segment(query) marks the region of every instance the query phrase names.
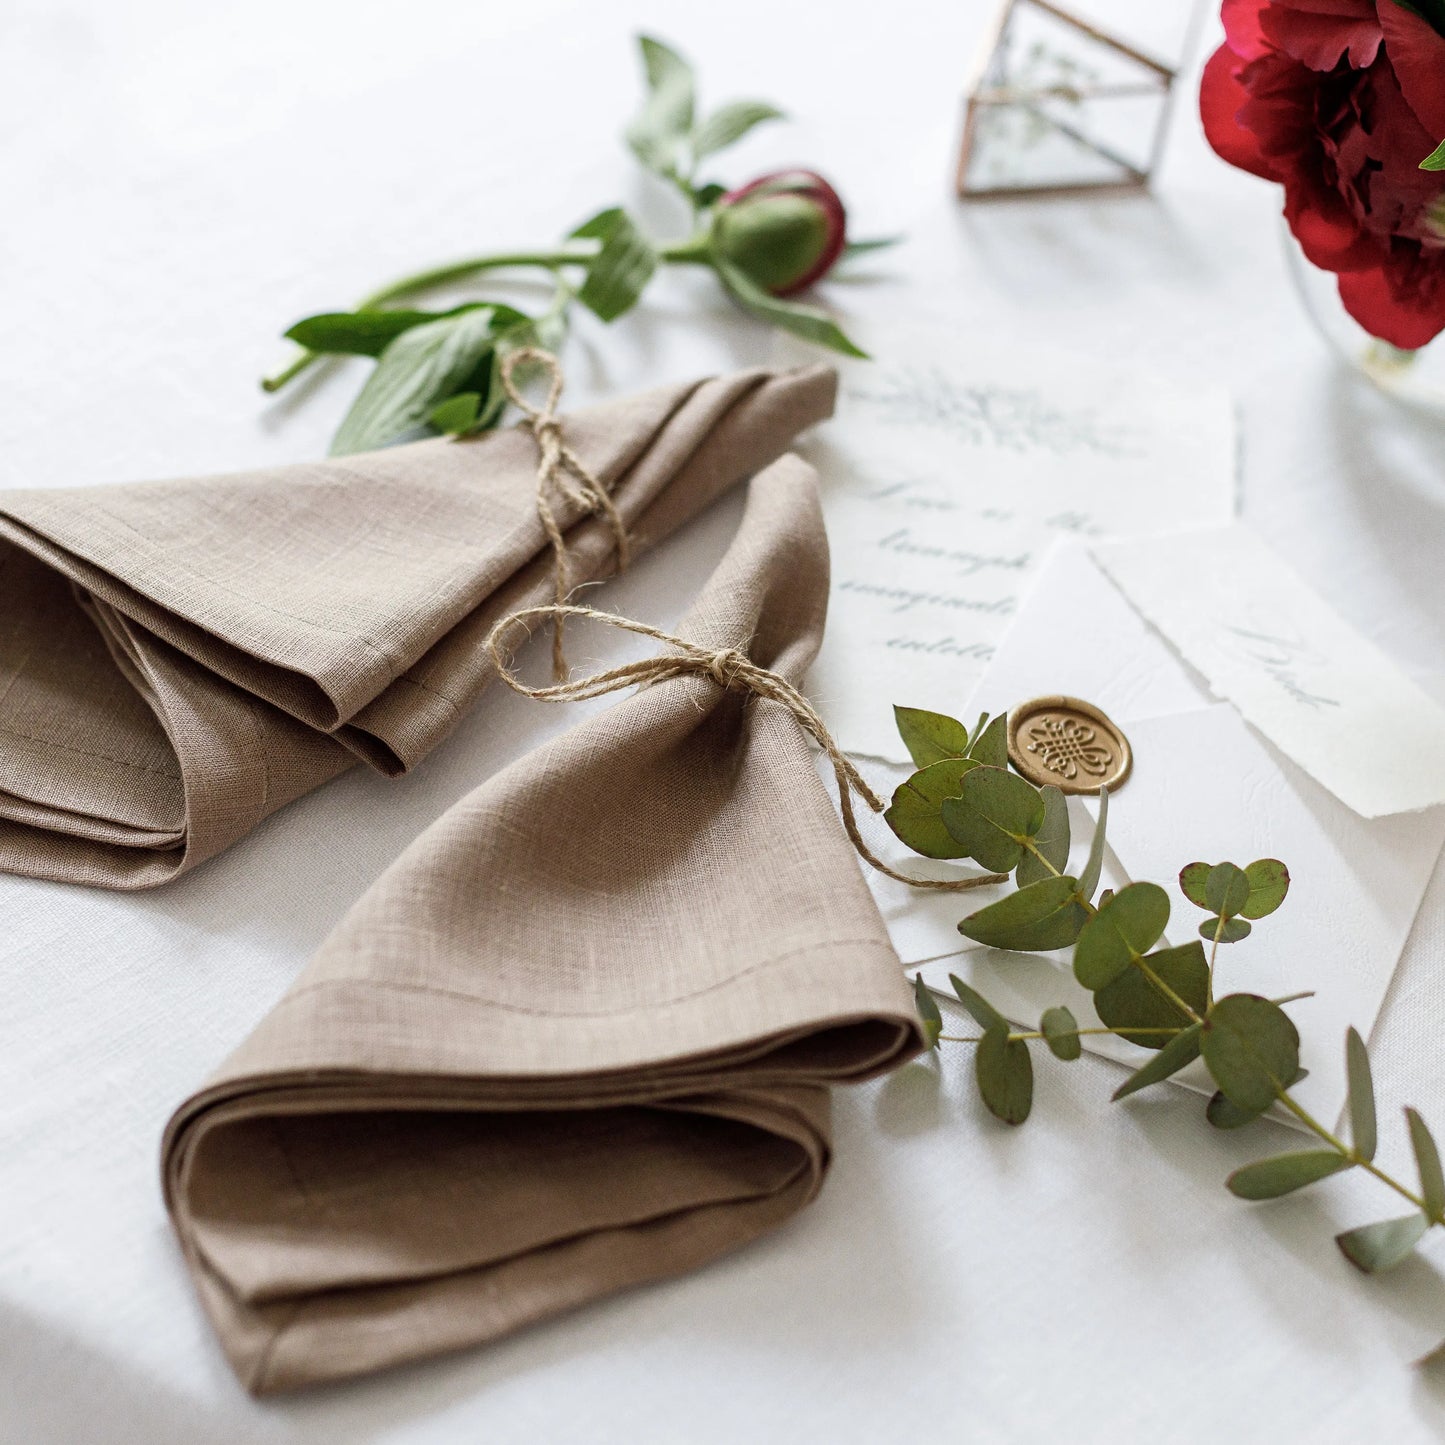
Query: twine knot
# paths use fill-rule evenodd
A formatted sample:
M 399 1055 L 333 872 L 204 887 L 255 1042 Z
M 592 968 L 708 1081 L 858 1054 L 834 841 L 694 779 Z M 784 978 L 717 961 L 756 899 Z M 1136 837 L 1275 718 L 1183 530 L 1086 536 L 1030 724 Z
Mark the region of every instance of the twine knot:
M 632 619 L 583 606 L 558 603 L 521 609 L 501 619 L 491 630 L 486 643 L 498 676 L 514 691 L 531 698 L 549 701 L 574 701 L 602 696 L 635 684 L 646 686 L 680 676 L 705 676 L 725 690 L 741 687 L 762 700 L 783 704 L 818 745 L 833 767 L 845 831 L 858 854 L 877 871 L 909 886 L 936 891 L 960 891 L 1007 880 L 1005 875 L 989 874 L 951 880 L 924 879 L 900 873 L 881 861 L 868 847 L 859 830 L 853 803 L 854 794 L 877 814 L 886 807 L 838 745 L 810 700 L 789 679 L 753 661 L 739 648 L 710 649 Z M 503 649 L 506 633 L 533 618 L 551 618 L 556 639 L 565 617 L 590 618 L 658 641 L 675 650 L 614 667 L 588 677 L 572 678 L 563 673 L 553 685 L 534 687 L 522 681 L 512 669 L 513 656 Z
M 554 603 L 560 608 L 572 588 L 566 539 L 553 506 L 551 495 L 554 491 L 582 510 L 583 517 L 602 512 L 612 533 L 617 554 L 617 571 L 625 571 L 630 562 L 630 541 L 621 514 L 606 487 L 565 442 L 557 409 L 565 382 L 559 362 L 553 354 L 533 346 L 507 353 L 500 372 L 503 389 L 522 414 L 538 445 L 537 511 L 554 553 Z M 514 377 L 517 367 L 530 364 L 543 370 L 548 378 L 546 398 L 540 407 L 524 398 Z M 553 636 L 553 672 L 559 681 L 566 676 L 567 668 L 563 643 L 563 612 L 556 612 Z

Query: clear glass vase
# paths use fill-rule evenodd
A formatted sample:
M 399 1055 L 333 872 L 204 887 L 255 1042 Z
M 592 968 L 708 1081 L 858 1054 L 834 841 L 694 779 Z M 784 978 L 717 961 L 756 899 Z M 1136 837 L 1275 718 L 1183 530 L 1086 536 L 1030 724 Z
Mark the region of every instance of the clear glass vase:
M 1409 406 L 1445 419 L 1445 333 L 1421 350 L 1404 351 L 1368 334 L 1346 311 L 1338 293 L 1337 277 L 1310 264 L 1286 227 L 1284 237 L 1290 273 L 1305 308 L 1316 329 L 1338 357 L 1380 391 Z

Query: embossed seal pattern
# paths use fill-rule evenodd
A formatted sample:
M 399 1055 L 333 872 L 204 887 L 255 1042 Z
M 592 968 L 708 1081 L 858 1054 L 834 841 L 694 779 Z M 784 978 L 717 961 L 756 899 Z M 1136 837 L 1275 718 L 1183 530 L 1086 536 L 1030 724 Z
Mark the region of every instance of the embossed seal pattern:
M 1101 710 L 1078 698 L 1057 695 L 1033 699 L 1014 708 L 1009 715 L 1008 740 L 1009 759 L 1021 774 L 1036 785 L 1053 784 L 1068 794 L 1097 794 L 1103 785 L 1114 791 L 1128 778 L 1133 759 L 1127 737 Z

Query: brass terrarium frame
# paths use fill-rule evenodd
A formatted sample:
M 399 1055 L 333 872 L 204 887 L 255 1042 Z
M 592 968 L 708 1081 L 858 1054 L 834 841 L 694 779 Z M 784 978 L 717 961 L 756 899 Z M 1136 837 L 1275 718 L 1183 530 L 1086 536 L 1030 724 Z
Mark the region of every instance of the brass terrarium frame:
M 1179 68 L 1165 63 L 1050 0 L 1004 0 L 985 35 L 970 79 L 956 181 L 958 196 L 970 199 L 1137 191 L 1147 186 L 1162 154 Z M 1023 108 L 1035 118 L 1109 162 L 1123 173 L 1118 180 L 1007 184 L 969 184 L 969 173 L 977 145 L 980 119 L 987 110 L 1004 107 Z M 1017 13 L 1025 8 L 1040 12 L 1141 69 L 1143 77 L 1137 81 L 1046 85 L 1037 88 L 999 84 L 994 80 L 995 58 L 1006 44 Z M 1142 167 L 1063 119 L 1038 108 L 1037 99 L 1061 97 L 1076 101 L 1158 97 L 1159 105 L 1147 160 Z M 1202 11 L 1196 0 L 1183 53 L 1187 54 Z

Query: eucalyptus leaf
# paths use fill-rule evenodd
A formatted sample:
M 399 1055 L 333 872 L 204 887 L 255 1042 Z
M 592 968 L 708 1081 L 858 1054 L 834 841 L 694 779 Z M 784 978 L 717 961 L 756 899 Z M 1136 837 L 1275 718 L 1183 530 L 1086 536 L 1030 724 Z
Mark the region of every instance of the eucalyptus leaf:
M 1179 878 L 1180 887 L 1186 898 L 1200 907 L 1212 911 L 1206 895 L 1206 887 L 1212 865 L 1201 862 L 1194 862 L 1187 865 L 1180 871 Z
M 1216 1002 L 1204 1024 L 1200 1050 L 1218 1088 L 1235 1104 L 1247 1110 L 1264 1110 L 1295 1079 L 1299 1064 L 1299 1037 L 1294 1025 L 1279 1006 L 1255 994 L 1234 994 Z
M 975 1052 L 975 1072 L 980 1095 L 991 1113 L 1005 1123 L 1015 1126 L 1023 1123 L 1030 1113 L 1033 1093 L 1033 1074 L 1031 1058 L 1026 1043 L 1009 1037 L 1008 1025 L 987 1028 Z
M 1213 1127 L 1223 1130 L 1231 1130 L 1241 1128 L 1259 1119 L 1266 1110 L 1248 1110 L 1234 1104 L 1220 1091 L 1216 1091 L 1211 1097 L 1206 1107 L 1206 1119 Z
M 613 207 L 599 213 L 572 232 L 575 238 L 597 238 L 602 244 L 589 263 L 586 276 L 577 293 L 577 299 L 605 322 L 610 322 L 634 307 L 658 266 L 657 252 L 625 210 Z
M 1078 1023 L 1071 1011 L 1064 1006 L 1055 1006 L 1046 1010 L 1041 1018 L 1040 1029 L 1048 1046 L 1054 1055 L 1063 1061 L 1074 1061 L 1081 1057 L 1082 1045 L 1078 1032 Z
M 492 308 L 480 307 L 413 327 L 393 339 L 386 347 L 335 436 L 331 449 L 332 455 L 345 455 L 379 448 L 427 420 L 433 408 L 465 386 L 492 348 Z
M 1205 883 L 1205 896 L 1208 906 L 1217 916 L 1232 917 L 1239 914 L 1248 903 L 1250 896 L 1250 884 L 1246 872 L 1233 863 L 1223 862 L 1212 868 Z
M 1415 1212 L 1405 1216 L 1381 1221 L 1344 1232 L 1336 1236 L 1336 1242 L 1346 1259 L 1357 1268 L 1366 1274 L 1381 1273 L 1394 1268 L 1407 1259 L 1430 1227 L 1430 1222 L 1424 1214 Z
M 1007 714 L 999 714 L 986 725 L 970 746 L 969 755 L 987 766 L 1006 770 L 1009 765 L 1007 745 Z
M 961 1003 L 978 1025 L 985 1030 L 1002 1027 L 1006 1032 L 1009 1027 L 1007 1019 L 975 990 L 956 975 L 950 973 L 949 981 Z
M 1111 1096 L 1115 1102 L 1171 1076 L 1186 1067 L 1199 1056 L 1202 1025 L 1193 1025 L 1176 1036 L 1124 1082 Z
M 1247 919 L 1259 919 L 1277 910 L 1287 895 L 1291 880 L 1286 866 L 1277 859 L 1261 859 L 1249 864 L 1245 870 L 1250 889 L 1248 900 L 1238 912 Z
M 1136 965 L 1094 993 L 1094 1007 L 1101 1021 L 1142 1047 L 1159 1050 L 1167 1045 L 1169 1036 L 1156 1033 L 1131 1034 L 1130 1030 L 1183 1029 L 1195 1021 L 1157 988 Z M 1209 991 L 1209 969 L 1201 943 L 1196 942 L 1152 953 L 1143 960 L 1153 974 L 1200 1016 L 1206 1011 Z
M 1157 884 L 1139 881 L 1120 890 L 1082 927 L 1074 957 L 1074 972 L 1080 983 L 1091 990 L 1101 989 L 1123 974 L 1130 965 L 1149 951 L 1163 934 L 1168 922 L 1170 908 L 1168 896 Z
M 1352 1027 L 1347 1031 L 1346 1052 L 1349 1109 L 1351 1122 L 1351 1141 L 1355 1152 L 1366 1161 L 1373 1160 L 1377 1149 L 1377 1117 L 1371 1067 L 1365 1043 L 1357 1031 Z
M 763 321 L 817 345 L 854 357 L 867 359 L 867 354 L 850 340 L 830 315 L 818 307 L 774 297 L 759 286 L 738 267 L 715 256 L 714 264 L 727 290 L 742 307 Z
M 955 840 L 943 822 L 940 809 L 944 799 L 959 797 L 964 776 L 979 765 L 968 757 L 944 758 L 919 770 L 896 789 L 884 817 L 886 823 L 905 845 L 923 856 L 938 859 L 955 859 L 969 856 L 966 849 Z
M 1249 1200 L 1264 1200 L 1279 1197 L 1308 1186 L 1334 1174 L 1353 1167 L 1353 1161 L 1334 1150 L 1307 1150 L 1287 1153 L 1257 1161 L 1233 1172 L 1226 1181 L 1226 1187 L 1237 1197 Z
M 1199 936 L 1210 943 L 1218 942 L 1226 944 L 1241 941 L 1252 933 L 1252 926 L 1242 918 L 1234 917 L 1221 919 L 1217 917 L 1207 920 L 1199 926 Z
M 1442 1172 L 1441 1159 L 1434 1139 L 1426 1123 L 1414 1108 L 1405 1108 L 1411 1142 L 1419 1172 L 1422 1195 L 1427 1213 L 1437 1221 L 1445 1215 L 1445 1176 Z
M 1041 789 L 1044 805 L 1044 822 L 1032 841 L 1040 856 L 1026 851 L 1017 865 L 1017 884 L 1021 887 L 1048 877 L 1060 875 L 1067 871 L 1070 849 L 1070 826 L 1067 799 L 1060 789 L 1053 785 L 1046 785 Z
M 770 103 L 743 99 L 723 105 L 709 115 L 697 126 L 692 143 L 693 160 L 701 160 L 734 144 L 759 124 L 783 118 L 784 113 Z
M 921 769 L 944 759 L 963 758 L 969 754 L 969 733 L 961 722 L 940 713 L 894 705 L 894 715 L 898 732 L 916 767 Z
M 992 872 L 1007 873 L 1017 867 L 1024 852 L 1023 839 L 1032 839 L 1044 825 L 1045 804 L 1040 792 L 1025 780 L 1001 768 L 982 764 L 965 776 L 960 797 L 943 801 L 940 814 L 949 832 L 970 857 Z
M 942 1016 L 936 1000 L 924 982 L 920 973 L 915 975 L 913 982 L 915 1003 L 923 1028 L 926 1046 L 929 1050 L 936 1049 L 943 1026 Z
M 648 96 L 641 111 L 626 130 L 627 143 L 645 167 L 666 176 L 675 177 L 679 171 L 682 148 L 693 126 L 695 85 L 692 69 L 684 59 L 659 40 L 640 35 L 639 42 L 648 88 Z
M 1085 867 L 1079 877 L 1079 893 L 1084 900 L 1091 900 L 1100 880 L 1105 846 L 1109 805 L 1109 791 L 1104 785 L 1099 791 L 1099 814 Z
M 1020 889 L 964 919 L 957 927 L 961 934 L 987 946 L 1022 951 L 1047 951 L 1067 947 L 1076 940 L 1087 916 L 1085 909 L 1078 903 L 1076 879 L 1065 877 L 1048 878 Z

